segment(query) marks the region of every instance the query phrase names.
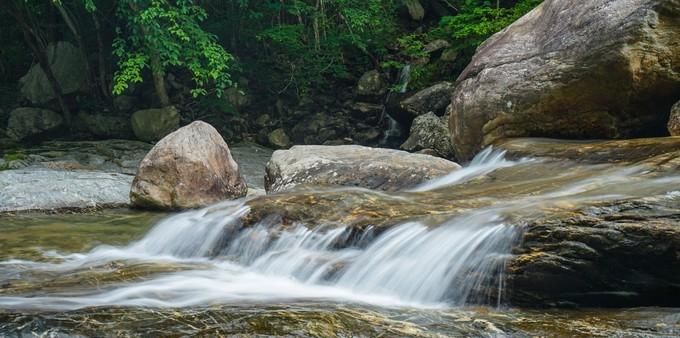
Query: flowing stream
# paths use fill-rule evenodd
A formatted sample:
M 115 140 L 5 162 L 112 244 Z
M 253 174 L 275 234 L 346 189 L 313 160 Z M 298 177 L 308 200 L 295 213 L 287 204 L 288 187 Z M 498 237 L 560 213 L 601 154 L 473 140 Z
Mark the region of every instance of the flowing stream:
M 202 324 L 218 333 L 279 332 L 252 326 L 226 329 L 227 316 L 257 312 L 265 322 L 305 317 L 304 313 L 327 314 L 336 322 L 335 331 L 305 329 L 299 335 L 326 336 L 324 332 L 350 332 L 354 335 L 424 336 L 469 335 L 489 336 L 520 335 L 545 331 L 509 324 L 523 315 L 504 309 L 504 271 L 523 230 L 522 217 L 547 206 L 626 198 L 635 194 L 673 196 L 680 177 L 648 177 L 645 168 L 589 166 L 578 170 L 561 164 L 562 172 L 555 172 L 548 185 L 530 181 L 535 190 L 511 198 L 481 194 L 476 205 L 431 217 L 414 217 L 386 226 L 324 221 L 319 224 L 286 221 L 276 212 L 248 225 L 243 220 L 253 212 L 250 200 L 224 202 L 204 209 L 172 215 L 160 221 L 141 237 L 134 238 L 155 218 L 128 218 L 123 224 L 140 226 L 126 230 L 116 223 L 88 230 L 95 236 L 102 234 L 99 245 L 91 238 L 70 237 L 75 233 L 89 232 L 86 227 L 60 229 L 65 237 L 54 240 L 92 242 L 91 249 L 65 248 L 63 243 L 41 243 L 29 253 L 23 251 L 32 236 L 46 235 L 22 224 L 22 215 L 10 221 L 0 254 L 0 336 L 19 336 L 30 331 L 67 336 L 78 333 L 96 334 L 108 320 L 121 325 L 140 325 L 120 334 L 177 335 L 164 329 L 175 326 L 163 321 L 179 313 L 177 321 L 195 329 L 186 334 L 213 334 L 196 329 Z M 475 184 L 487 184 L 491 177 L 508 170 L 515 176 L 544 164 L 534 159 L 508 160 L 503 152 L 486 149 L 466 167 L 391 198 L 408 202 L 411 196 L 452 196 L 474 190 Z M 487 310 L 470 314 L 470 306 L 488 305 L 506 317 L 489 317 Z M 533 313 L 533 320 L 549 322 L 556 320 L 553 314 Z M 358 329 L 352 325 L 364 325 L 369 317 L 374 319 L 369 328 Z M 128 323 L 111 319 L 117 315 L 131 316 Z M 128 231 L 120 238 L 112 242 L 115 231 Z M 607 313 L 606 317 L 619 324 L 617 314 Z M 483 323 L 462 320 L 477 315 Z M 330 209 L 343 213 L 341 202 Z M 514 182 L 513 190 L 526 189 Z M 54 220 L 45 214 L 40 222 Z M 656 311 L 653 318 L 667 316 Z M 531 180 L 542 179 L 532 174 Z

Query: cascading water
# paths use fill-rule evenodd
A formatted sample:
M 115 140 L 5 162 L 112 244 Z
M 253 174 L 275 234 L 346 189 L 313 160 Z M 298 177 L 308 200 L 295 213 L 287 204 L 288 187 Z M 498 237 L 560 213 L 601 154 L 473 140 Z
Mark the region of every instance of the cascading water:
M 303 225 L 282 229 L 273 224 L 262 223 L 239 231 L 238 215 L 246 211 L 244 207 L 232 203 L 220 205 L 221 212 L 194 211 L 172 217 L 160 223 L 145 238 L 125 248 L 100 247 L 88 254 L 62 257 L 67 261 L 59 264 L 39 264 L 41 271 L 81 269 L 124 258 L 141 261 L 168 260 L 177 262 L 207 264 L 209 268 L 173 273 L 140 283 L 99 290 L 89 290 L 77 295 L 55 295 L 44 297 L 0 297 L 0 307 L 42 308 L 64 310 L 106 305 L 151 306 L 183 306 L 200 305 L 209 302 L 264 301 L 292 299 L 335 299 L 384 305 L 436 306 L 446 303 L 463 305 L 472 293 L 486 292 L 482 279 L 497 272 L 504 255 L 508 254 L 517 229 L 505 225 L 495 213 L 480 213 L 454 219 L 433 228 L 417 222 L 404 223 L 380 234 L 370 242 L 368 238 L 350 239 L 348 227 L 328 227 L 311 230 Z M 11 262 L 17 268 L 38 268 L 37 263 Z M 224 217 L 227 209 L 231 216 Z
M 61 263 L 39 263 L 24 261 L 4 262 L 1 267 L 21 275 L 25 270 L 58 271 L 76 271 L 99 267 L 121 259 L 139 263 L 163 261 L 186 264 L 197 264 L 201 268 L 165 274 L 142 282 L 113 285 L 100 289 L 88 289 L 66 295 L 32 296 L 0 296 L 0 308 L 14 307 L 65 310 L 104 305 L 172 307 L 198 305 L 217 302 L 330 299 L 393 306 L 397 305 L 422 306 L 462 305 L 472 298 L 496 301 L 502 266 L 519 232 L 517 227 L 504 224 L 500 211 L 480 209 L 435 225 L 412 221 L 381 231 L 369 227 L 360 231 L 349 226 L 331 224 L 311 229 L 303 224 L 284 226 L 275 215 L 253 226 L 243 227 L 240 221 L 250 210 L 243 202 L 225 202 L 202 210 L 185 212 L 162 221 L 140 240 L 122 248 L 104 246 L 96 248 L 89 253 L 63 256 Z
M 383 111 L 381 115 L 381 122 L 385 117 L 387 120 L 387 128 L 380 143 L 382 145 L 389 145 L 391 140 L 402 138 L 403 132 L 401 125 L 391 116 L 387 112 L 386 108 L 391 98 L 392 93 L 391 91 L 386 95 Z M 409 64 L 404 65 L 399 74 L 397 85 L 398 87 L 397 92 L 402 94 L 407 92 L 411 74 L 411 65 Z
M 549 184 L 550 189 L 507 200 L 497 199 L 494 203 L 468 209 L 446 219 L 412 219 L 387 227 L 346 225 L 334 223 L 315 225 L 299 223 L 287 224 L 279 215 L 273 214 L 252 225 L 244 225 L 241 220 L 252 212 L 246 201 L 228 201 L 200 210 L 181 213 L 161 221 L 143 238 L 125 247 L 101 246 L 83 254 L 49 255 L 59 263 L 10 260 L 0 262 L 0 278 L 18 280 L 65 274 L 77 275 L 93 271 L 110 271 L 123 262 L 130 265 L 161 264 L 171 268 L 138 280 L 82 286 L 75 290 L 32 294 L 0 294 L 0 309 L 70 310 L 96 306 L 179 307 L 250 302 L 307 301 L 337 300 L 386 306 L 440 307 L 473 303 L 499 304 L 503 295 L 505 265 L 522 231 L 522 223 L 507 216 L 564 202 L 600 201 L 625 197 L 631 192 L 647 195 L 656 194 L 680 183 L 679 177 L 648 178 L 644 169 L 636 167 L 603 169 L 591 166 L 591 173 L 582 177 L 570 171 L 556 174 L 554 180 L 571 175 L 577 178 L 560 185 Z M 413 189 L 421 194 L 426 190 L 456 189 L 456 185 L 486 177 L 495 170 L 537 164 L 531 160 L 508 161 L 502 152 L 488 149 L 478 155 L 467 167 Z

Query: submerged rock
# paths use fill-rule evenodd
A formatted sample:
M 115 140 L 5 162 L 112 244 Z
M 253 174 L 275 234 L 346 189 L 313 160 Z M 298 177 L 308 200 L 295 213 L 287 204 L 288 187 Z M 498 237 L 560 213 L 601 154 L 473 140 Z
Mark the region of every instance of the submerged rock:
M 352 186 L 389 191 L 394 191 L 409 187 L 448 173 L 461 167 L 457 164 L 443 159 L 421 154 L 412 154 L 402 151 L 388 149 L 374 148 L 352 145 L 342 146 L 295 146 L 288 150 L 275 152 L 267 165 L 265 183 L 268 192 L 278 192 L 288 190 L 300 185 L 306 184 L 326 186 Z
M 50 110 L 37 108 L 18 108 L 10 112 L 10 117 L 8 122 L 7 135 L 18 141 L 26 140 L 36 136 L 53 131 L 61 126 L 63 122 L 63 118 L 57 113 Z
M 548 136 L 562 138 L 620 138 L 632 136 L 653 136 L 665 134 L 668 110 L 678 100 L 680 81 L 680 43 L 680 4 L 676 1 L 651 0 L 587 1 L 576 6 L 569 0 L 550 0 L 543 3 L 513 24 L 490 38 L 479 47 L 471 62 L 460 76 L 449 107 L 452 141 L 459 159 L 468 159 L 483 147 L 504 138 L 515 137 Z
M 222 200 L 244 197 L 247 192 L 246 183 L 239 170 L 239 166 L 233 159 L 227 145 L 218 132 L 210 125 L 201 121 L 196 121 L 168 135 L 155 145 L 142 161 L 130 191 L 131 202 L 134 207 L 157 209 L 181 209 L 202 207 Z
M 175 130 L 179 127 L 180 117 L 179 113 L 175 107 L 169 105 L 169 107 L 154 109 L 149 109 L 137 111 L 132 115 L 131 124 L 135 135 L 139 140 L 147 142 L 154 142 L 159 140 Z
M 432 149 L 438 156 L 446 158 L 452 158 L 454 154 L 450 139 L 446 122 L 432 112 L 418 117 L 413 121 L 410 132 L 409 138 L 401 145 L 401 149 L 412 152 L 428 149 Z
M 671 108 L 669 119 L 667 126 L 668 131 L 671 136 L 680 136 L 680 100 Z

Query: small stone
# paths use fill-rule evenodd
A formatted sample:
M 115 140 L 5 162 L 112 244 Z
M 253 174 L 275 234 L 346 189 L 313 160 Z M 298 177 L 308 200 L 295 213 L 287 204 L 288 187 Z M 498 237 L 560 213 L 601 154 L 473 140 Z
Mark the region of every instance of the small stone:
M 359 95 L 370 96 L 383 95 L 387 92 L 387 88 L 385 82 L 382 77 L 378 70 L 372 70 L 363 74 L 359 80 L 357 86 L 357 94 Z
M 255 125 L 259 128 L 268 128 L 273 126 L 274 122 L 269 114 L 262 114 L 256 119 L 255 120 Z
M 421 90 L 403 99 L 399 104 L 400 109 L 391 113 L 397 120 L 406 125 L 410 124 L 413 119 L 418 116 L 433 112 L 438 116 L 444 115 L 447 107 L 450 102 L 450 97 L 455 87 L 454 83 L 446 82 L 441 82 Z
M 459 53 L 457 49 L 453 48 L 446 48 L 442 53 L 440 57 L 441 60 L 447 62 L 454 62 L 457 58 Z
M 424 46 L 424 51 L 428 53 L 431 53 L 450 47 L 450 43 L 447 41 L 442 39 L 438 39 L 429 43 Z
M 287 149 L 292 145 L 290 139 L 283 128 L 279 128 L 269 133 L 268 138 L 268 143 L 272 146 L 277 149 Z

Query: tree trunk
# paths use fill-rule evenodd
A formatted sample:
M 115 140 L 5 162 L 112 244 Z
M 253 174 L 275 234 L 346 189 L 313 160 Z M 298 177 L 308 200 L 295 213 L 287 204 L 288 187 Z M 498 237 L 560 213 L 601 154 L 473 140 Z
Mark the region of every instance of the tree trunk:
M 104 45 L 101 33 L 101 25 L 99 19 L 95 13 L 91 13 L 93 22 L 95 27 L 98 49 L 98 60 L 99 82 L 100 89 L 104 97 L 109 102 L 111 98 L 111 88 L 106 84 L 108 83 L 106 62 L 104 56 Z
M 80 56 L 83 62 L 84 70 L 86 74 L 86 78 L 89 91 L 97 100 L 101 99 L 96 87 L 92 71 L 83 39 L 74 21 L 71 16 L 63 5 L 64 4 L 53 2 L 67 26 L 74 36 L 77 43 Z
M 164 74 L 159 55 L 156 51 L 151 51 L 151 56 L 150 60 L 155 90 L 160 102 L 161 106 L 164 107 L 170 106 L 171 104 L 167 91 L 165 84 Z
M 15 17 L 22 28 L 24 39 L 31 49 L 34 55 L 38 60 L 40 66 L 46 76 L 55 95 L 64 116 L 66 123 L 70 128 L 72 125 L 71 113 L 63 98 L 63 92 L 61 86 L 54 75 L 50 66 L 48 57 L 46 44 L 38 32 L 39 27 L 33 27 L 29 25 L 23 12 L 23 6 L 19 3 L 15 2 Z
M 159 53 L 147 44 L 148 51 L 150 55 L 150 63 L 154 85 L 155 90 L 162 107 L 166 107 L 171 105 L 165 84 L 164 71 L 161 59 Z M 148 33 L 146 27 L 142 24 L 140 24 L 140 29 L 144 38 L 148 40 Z M 139 9 L 135 3 L 131 2 L 129 5 L 132 10 L 139 16 Z

